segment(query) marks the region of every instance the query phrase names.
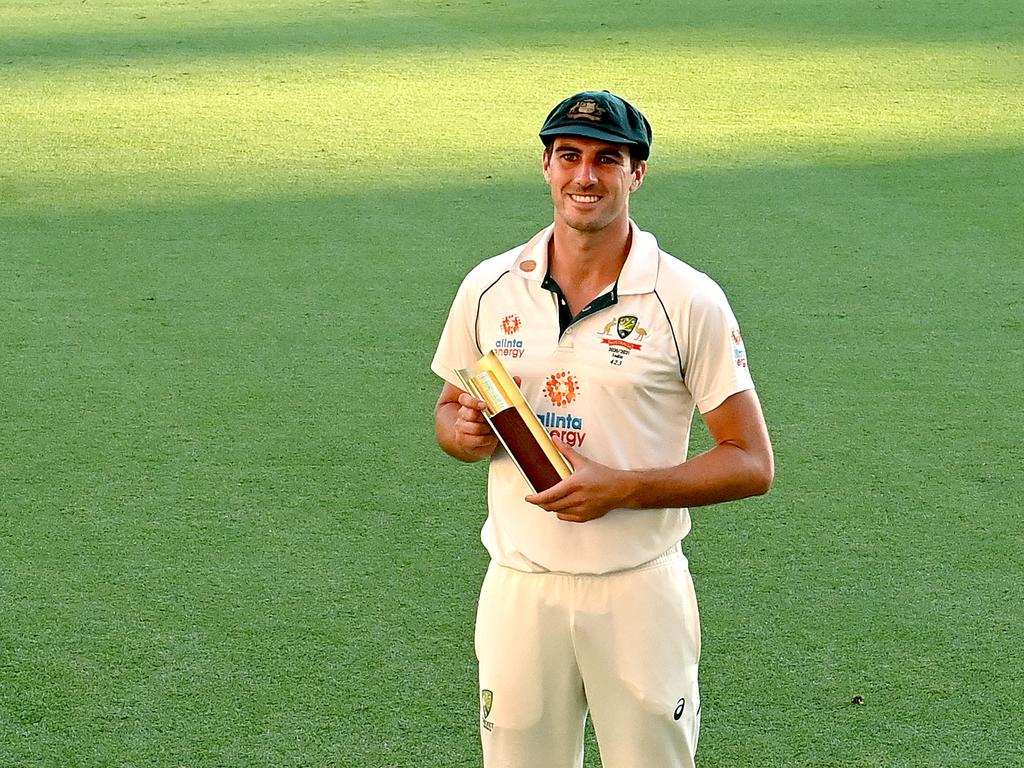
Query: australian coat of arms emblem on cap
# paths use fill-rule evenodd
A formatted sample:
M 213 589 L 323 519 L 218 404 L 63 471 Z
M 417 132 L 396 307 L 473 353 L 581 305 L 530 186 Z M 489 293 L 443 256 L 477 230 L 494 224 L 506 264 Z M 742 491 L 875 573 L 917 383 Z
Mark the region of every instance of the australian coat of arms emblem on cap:
M 569 109 L 566 116 L 572 119 L 578 119 L 582 118 L 594 121 L 600 121 L 603 115 L 607 110 L 598 104 L 598 102 L 592 99 L 586 99 L 578 102 Z

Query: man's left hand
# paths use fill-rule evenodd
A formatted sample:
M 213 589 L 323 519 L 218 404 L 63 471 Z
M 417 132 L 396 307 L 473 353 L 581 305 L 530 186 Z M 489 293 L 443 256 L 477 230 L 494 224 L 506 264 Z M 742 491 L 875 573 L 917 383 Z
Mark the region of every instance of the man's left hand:
M 526 501 L 556 514 L 559 519 L 570 522 L 582 523 L 602 517 L 610 511 L 623 506 L 626 496 L 625 472 L 613 469 L 582 456 L 559 439 L 554 438 L 555 445 L 573 467 L 573 474 L 545 491 L 524 497 Z

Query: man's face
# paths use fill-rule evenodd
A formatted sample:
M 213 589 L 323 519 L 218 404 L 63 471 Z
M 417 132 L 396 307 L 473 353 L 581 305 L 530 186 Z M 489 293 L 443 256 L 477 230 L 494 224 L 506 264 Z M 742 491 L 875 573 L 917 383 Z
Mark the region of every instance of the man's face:
M 555 210 L 555 219 L 580 232 L 597 232 L 620 220 L 628 217 L 629 196 L 642 182 L 646 167 L 644 162 L 637 163 L 636 170 L 632 170 L 628 146 L 585 137 L 565 136 L 554 139 L 549 152 L 545 151 L 543 164 L 544 176 L 550 187 Z

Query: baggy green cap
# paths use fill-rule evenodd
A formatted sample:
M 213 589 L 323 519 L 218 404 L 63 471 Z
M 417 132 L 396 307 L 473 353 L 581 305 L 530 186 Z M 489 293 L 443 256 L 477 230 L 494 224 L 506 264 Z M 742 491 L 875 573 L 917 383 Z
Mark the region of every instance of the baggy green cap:
M 558 136 L 577 135 L 632 146 L 631 156 L 639 160 L 647 160 L 653 138 L 650 124 L 641 112 L 625 100 L 607 91 L 585 91 L 565 99 L 550 112 L 539 134 L 546 147 Z

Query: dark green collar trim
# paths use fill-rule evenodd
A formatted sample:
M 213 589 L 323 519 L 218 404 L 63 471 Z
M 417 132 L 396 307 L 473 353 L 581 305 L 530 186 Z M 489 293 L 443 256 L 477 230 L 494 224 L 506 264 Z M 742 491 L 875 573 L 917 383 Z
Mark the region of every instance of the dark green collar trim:
M 548 273 L 541 284 L 543 288 L 555 294 L 558 304 L 559 314 L 560 336 L 573 324 L 593 314 L 616 304 L 618 293 L 617 283 L 607 292 L 597 297 L 573 318 L 570 308 L 561 288 Z

